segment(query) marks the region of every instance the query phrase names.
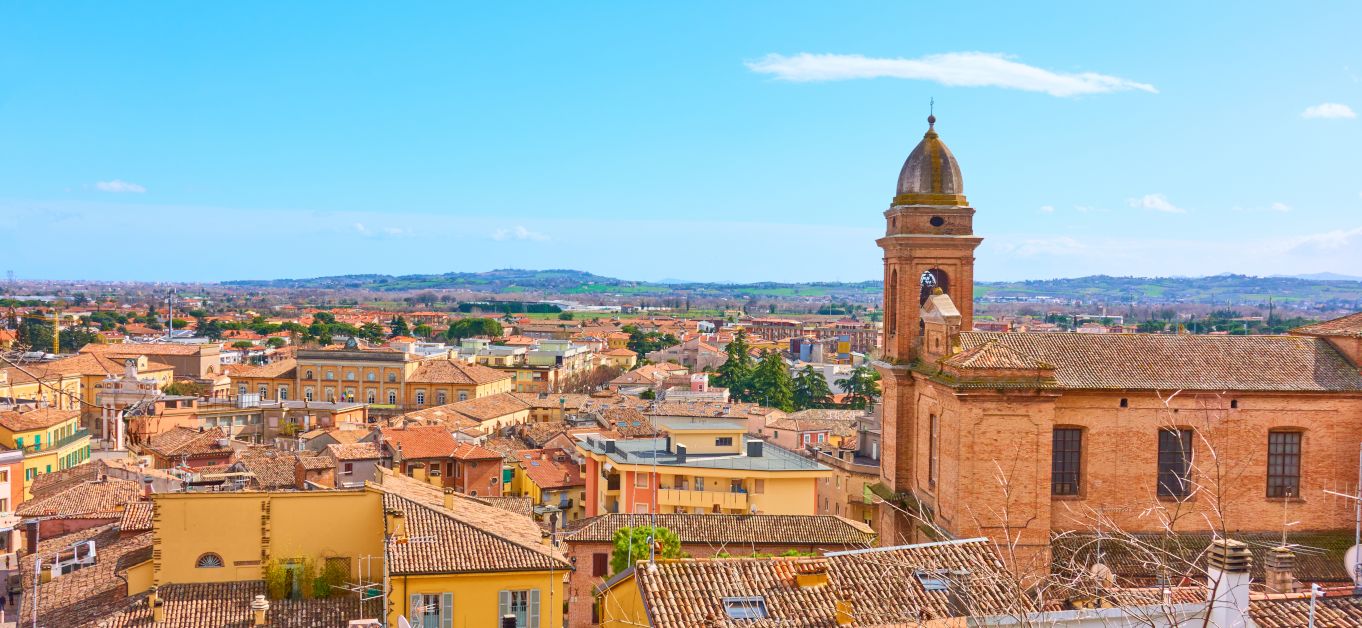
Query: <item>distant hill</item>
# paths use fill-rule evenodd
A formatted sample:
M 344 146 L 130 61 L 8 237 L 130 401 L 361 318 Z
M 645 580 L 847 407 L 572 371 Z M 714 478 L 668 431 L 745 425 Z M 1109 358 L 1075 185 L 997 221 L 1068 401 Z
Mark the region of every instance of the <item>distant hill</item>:
M 876 299 L 883 289 L 879 281 L 786 283 L 782 282 L 734 283 L 665 281 L 651 282 L 623 280 L 570 269 L 528 270 L 522 269 L 501 269 L 483 272 L 461 272 L 396 276 L 373 274 L 294 279 L 224 281 L 231 286 L 306 289 L 348 289 L 381 291 L 448 290 L 457 289 L 509 294 L 532 292 L 556 295 L 603 294 L 662 296 L 686 294 L 743 298 L 846 298 L 863 302 Z M 1317 275 L 1262 277 L 1229 274 L 1206 277 L 1160 277 L 1154 278 L 1098 276 L 1007 282 L 977 282 L 974 297 L 986 301 L 1028 301 L 1042 299 L 1114 303 L 1199 303 L 1233 305 L 1277 303 L 1345 309 L 1362 309 L 1362 279 L 1327 273 Z

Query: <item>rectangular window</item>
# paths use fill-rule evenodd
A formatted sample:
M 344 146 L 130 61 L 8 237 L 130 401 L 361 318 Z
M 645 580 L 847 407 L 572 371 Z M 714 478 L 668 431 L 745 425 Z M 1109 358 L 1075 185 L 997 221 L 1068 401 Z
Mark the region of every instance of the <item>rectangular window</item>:
M 593 553 L 592 570 L 592 577 L 604 577 L 608 576 L 609 557 L 608 553 L 601 552 Z
M 938 458 L 938 440 L 939 428 L 937 415 L 931 414 L 929 421 L 929 446 L 928 465 L 929 463 L 928 476 L 929 486 L 935 487 L 937 482 Z
M 453 596 L 452 592 L 429 594 L 411 594 L 410 599 L 410 606 L 408 610 L 411 626 L 415 628 L 452 628 L 453 616 Z
M 649 488 L 649 475 L 645 473 L 635 473 L 635 488 Z
M 1302 434 L 1298 432 L 1269 432 L 1267 471 L 1267 497 L 1298 497 L 1300 493 L 1300 471 Z
M 353 471 L 353 463 L 347 462 L 342 464 L 342 473 L 349 476 Z
M 540 593 L 538 589 L 529 590 L 503 590 L 499 592 L 499 610 L 498 617 L 514 615 L 516 623 L 516 628 L 540 628 L 539 611 Z
M 733 437 L 716 437 L 715 442 L 715 446 L 720 447 L 725 447 L 733 445 Z
M 1082 430 L 1077 428 L 1055 428 L 1053 432 L 1052 465 L 1052 495 L 1061 496 L 1075 496 L 1079 494 L 1081 463 Z
M 1183 498 L 1191 494 L 1190 475 L 1192 456 L 1192 431 L 1185 429 L 1160 429 L 1158 439 L 1158 479 L 1157 494 L 1161 497 Z

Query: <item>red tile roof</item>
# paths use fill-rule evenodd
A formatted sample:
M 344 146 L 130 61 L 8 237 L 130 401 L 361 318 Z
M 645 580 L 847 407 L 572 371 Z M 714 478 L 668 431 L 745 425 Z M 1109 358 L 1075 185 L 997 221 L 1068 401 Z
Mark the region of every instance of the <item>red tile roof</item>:
M 403 428 L 381 428 L 382 438 L 393 451 L 400 452 L 400 458 L 407 459 L 445 458 L 452 457 L 459 445 L 448 428 L 441 426 L 411 426 Z

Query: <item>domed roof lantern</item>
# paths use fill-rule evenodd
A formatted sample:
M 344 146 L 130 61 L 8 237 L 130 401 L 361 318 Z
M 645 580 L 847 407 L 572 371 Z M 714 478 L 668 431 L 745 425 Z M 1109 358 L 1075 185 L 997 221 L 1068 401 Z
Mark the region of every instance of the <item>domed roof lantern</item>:
M 920 143 L 915 147 L 906 160 L 899 174 L 895 204 L 964 204 L 962 176 L 958 163 L 951 152 L 941 140 L 934 128 L 936 120 L 935 115 L 928 115 L 929 127 Z

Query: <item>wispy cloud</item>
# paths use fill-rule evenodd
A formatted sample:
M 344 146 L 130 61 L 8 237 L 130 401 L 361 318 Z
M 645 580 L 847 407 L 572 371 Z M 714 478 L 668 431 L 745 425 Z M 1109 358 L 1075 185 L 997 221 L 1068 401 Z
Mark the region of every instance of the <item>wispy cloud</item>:
M 365 224 L 360 222 L 355 222 L 353 225 L 355 232 L 366 237 L 398 237 L 405 236 L 410 234 L 409 230 L 396 227 L 390 227 L 372 228 Z
M 1246 208 L 1237 206 L 1232 209 L 1235 211 L 1241 211 L 1252 212 L 1256 211 L 1275 212 L 1283 213 L 1292 211 L 1295 209 L 1288 204 L 1281 202 L 1274 202 L 1265 207 L 1252 207 Z
M 495 230 L 492 235 L 492 239 L 500 241 L 511 240 L 521 240 L 544 241 L 550 239 L 547 235 L 529 230 L 523 226 L 518 225 L 512 228 L 500 228 Z
M 1039 209 L 1040 212 L 1045 213 L 1052 213 L 1055 211 L 1055 207 L 1051 205 L 1042 205 Z
M 952 52 L 913 58 L 877 58 L 860 55 L 799 53 L 795 55 L 769 54 L 760 59 L 744 62 L 750 70 L 788 81 L 809 82 L 880 78 L 893 78 L 930 81 L 949 86 L 972 87 L 997 87 L 1044 93 L 1058 97 L 1064 97 L 1135 90 L 1157 94 L 1157 89 L 1152 85 L 1114 76 L 1090 72 L 1070 73 L 1057 72 L 1021 63 L 1004 54 L 979 52 Z
M 1144 195 L 1141 197 L 1128 199 L 1128 203 L 1131 207 L 1145 209 L 1167 213 L 1184 213 L 1186 210 L 1171 203 L 1164 194 L 1158 193 Z
M 97 182 L 95 186 L 99 191 L 118 193 L 146 193 L 146 188 L 142 185 L 124 181 L 117 179 Z
M 1308 107 L 1302 112 L 1301 117 L 1309 119 L 1347 119 L 1356 118 L 1356 114 L 1350 106 L 1338 103 L 1330 103 L 1326 102 Z
M 1305 249 L 1311 249 L 1319 251 L 1332 251 L 1348 247 L 1356 240 L 1362 239 L 1362 227 L 1348 229 L 1337 229 L 1325 232 L 1292 237 L 1285 240 L 1286 245 L 1284 249 L 1289 252 Z

